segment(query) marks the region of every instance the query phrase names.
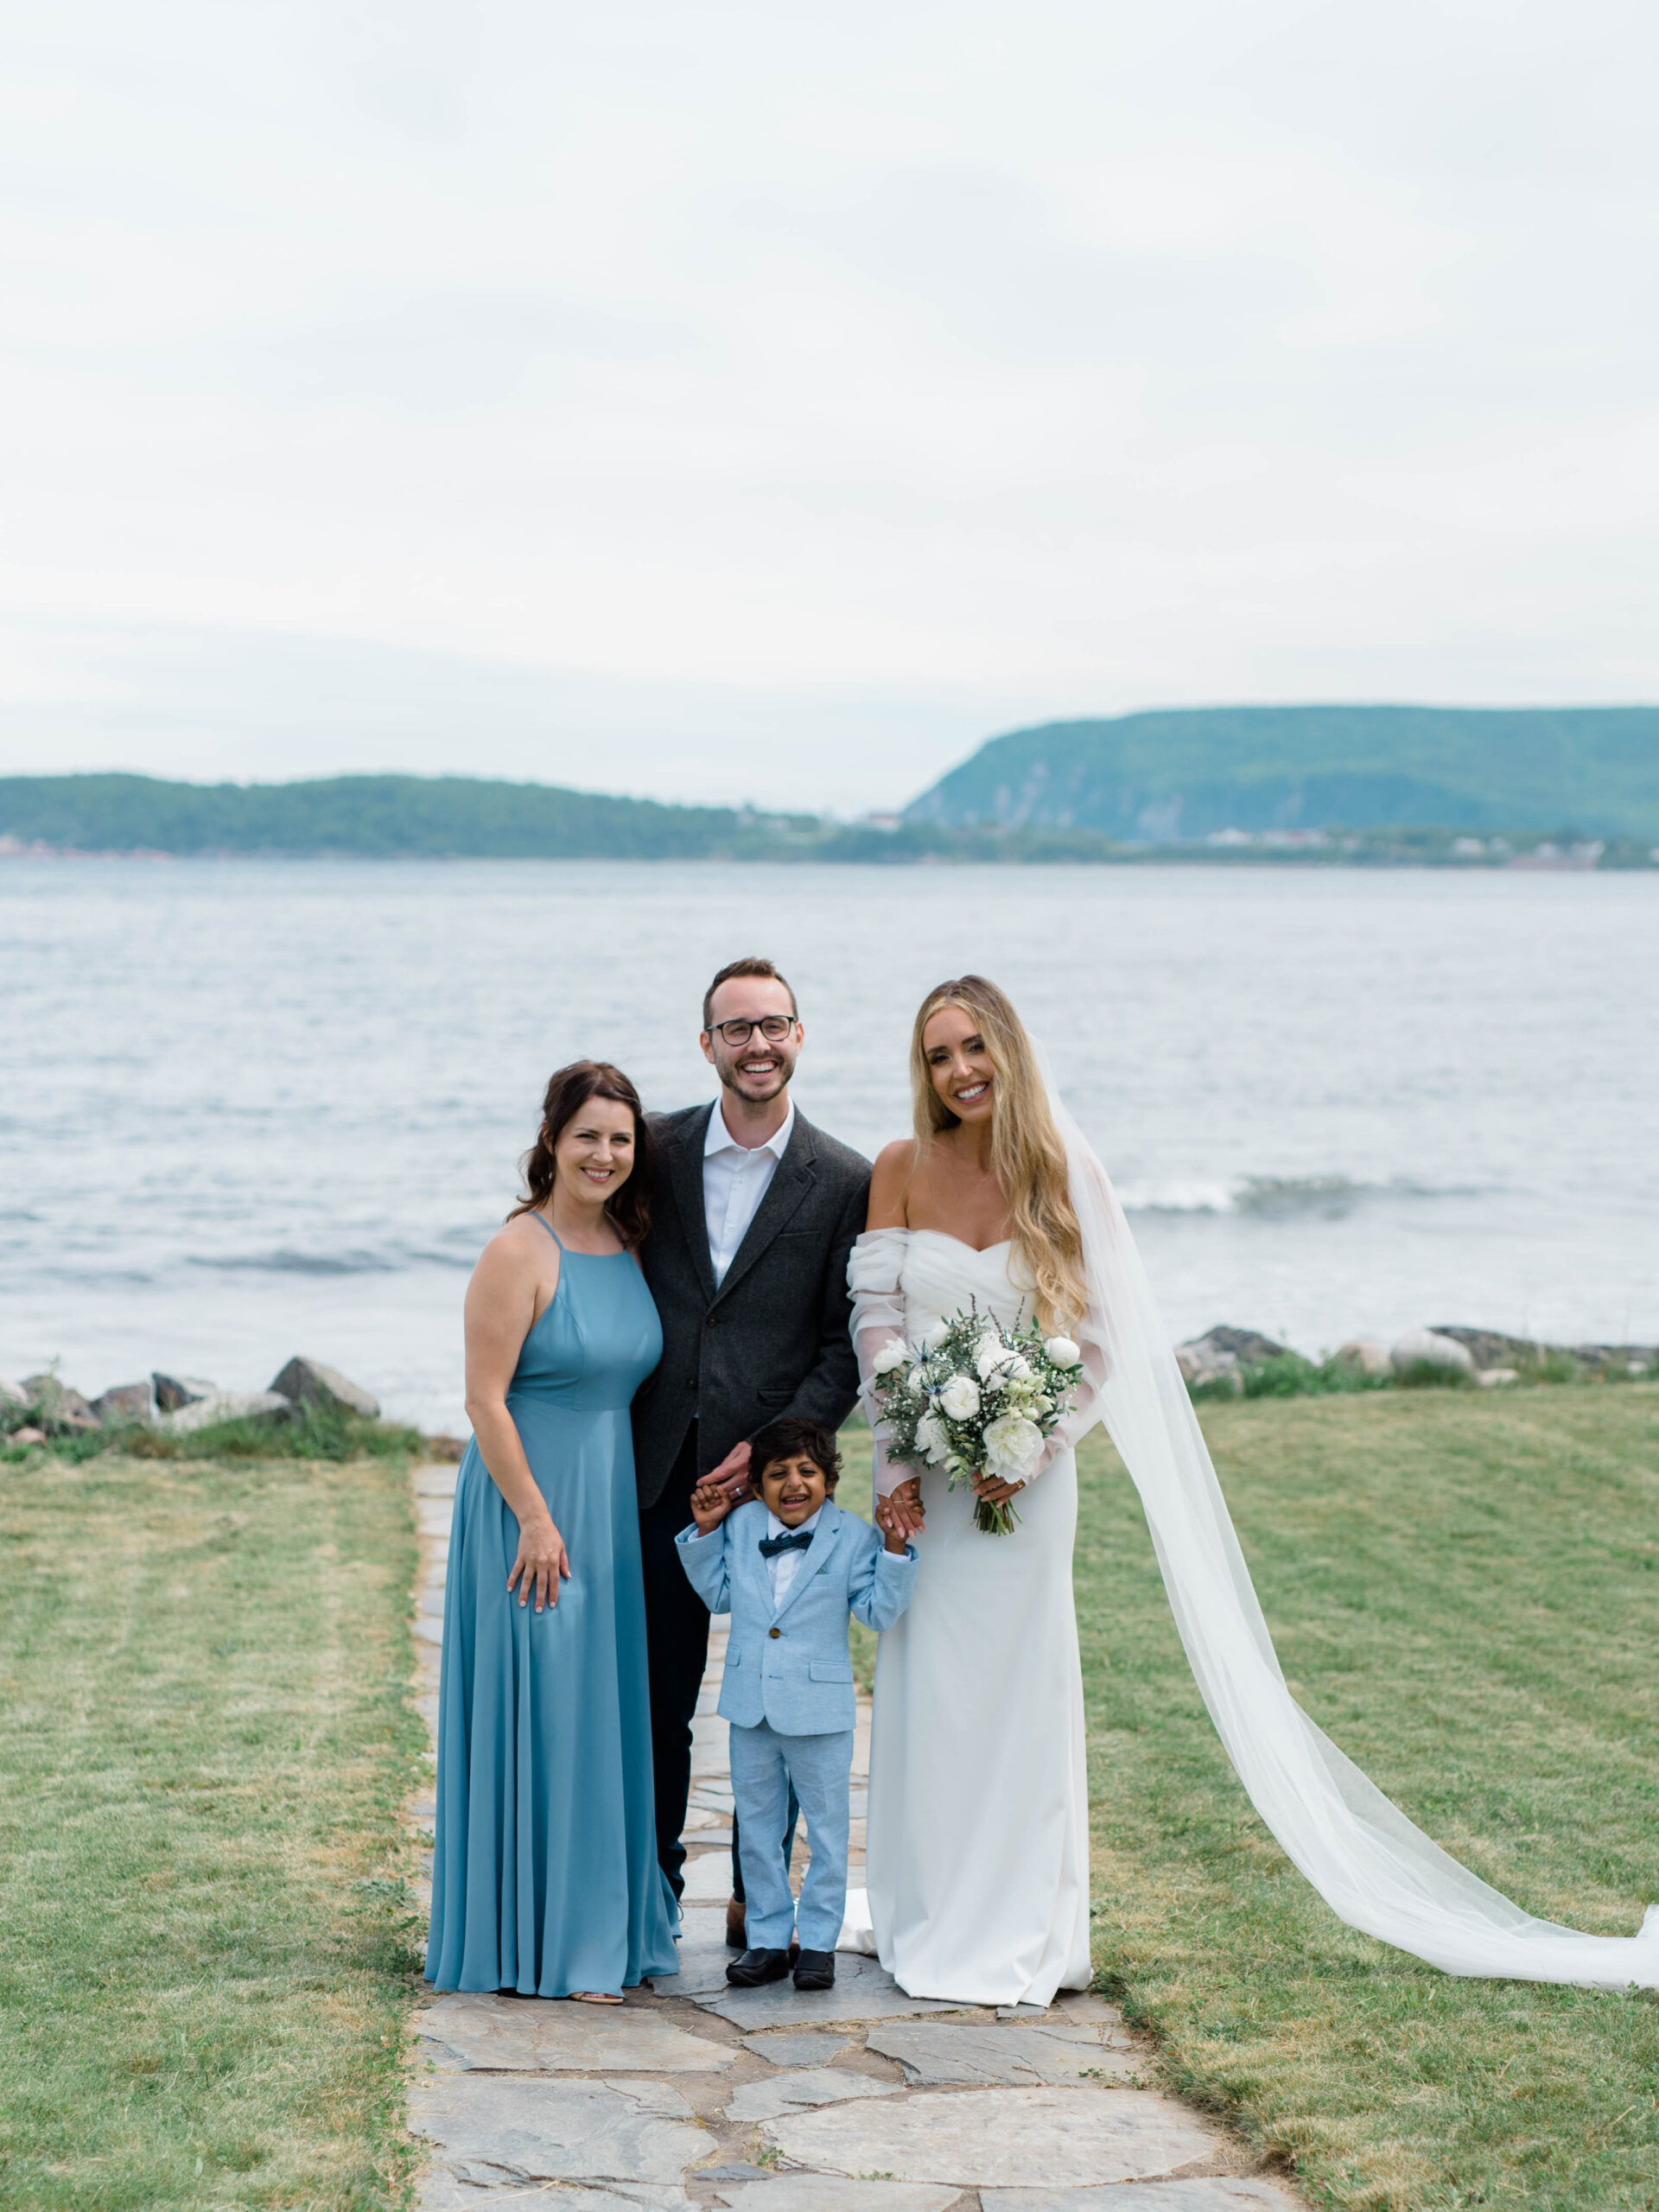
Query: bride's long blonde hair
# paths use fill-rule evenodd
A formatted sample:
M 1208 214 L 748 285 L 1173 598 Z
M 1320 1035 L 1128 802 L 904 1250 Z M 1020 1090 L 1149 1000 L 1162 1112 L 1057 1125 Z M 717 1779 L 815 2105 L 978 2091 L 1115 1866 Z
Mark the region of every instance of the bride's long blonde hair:
M 915 1019 L 911 1056 L 918 1162 L 939 1134 L 961 1123 L 934 1087 L 924 1044 L 925 1027 L 940 1009 L 958 1007 L 973 1019 L 994 1071 L 991 1166 L 1007 1203 L 1014 1255 L 1033 1294 L 1038 1321 L 1046 1331 L 1076 1325 L 1088 1303 L 1079 1225 L 1071 1202 L 1065 1154 L 1027 1033 L 1008 997 L 989 979 L 970 975 L 939 983 L 926 995 Z

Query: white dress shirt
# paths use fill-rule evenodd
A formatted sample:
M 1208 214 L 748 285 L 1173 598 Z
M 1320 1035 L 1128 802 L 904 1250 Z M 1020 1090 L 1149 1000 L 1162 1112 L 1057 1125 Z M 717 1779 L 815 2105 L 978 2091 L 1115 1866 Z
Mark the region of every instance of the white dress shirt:
M 709 1120 L 703 1158 L 703 1186 L 707 1233 L 716 1289 L 720 1286 L 762 1200 L 792 1135 L 796 1110 L 791 1097 L 782 1125 L 763 1145 L 747 1148 L 732 1137 L 718 1101 Z
M 775 1612 L 786 1598 L 808 1556 L 808 1548 L 804 1547 L 772 1555 L 766 1560 Z M 815 1531 L 822 1515 L 822 1506 L 793 1531 L 768 1509 L 768 1537 Z

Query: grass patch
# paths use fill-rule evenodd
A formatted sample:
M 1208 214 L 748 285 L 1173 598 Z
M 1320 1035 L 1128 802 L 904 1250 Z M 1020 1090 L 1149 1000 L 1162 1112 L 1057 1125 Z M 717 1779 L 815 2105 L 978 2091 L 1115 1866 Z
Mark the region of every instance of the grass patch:
M 404 1468 L 426 1448 L 426 1440 L 416 1428 L 308 1405 L 291 1420 L 234 1419 L 211 1424 L 179 1437 L 141 1422 L 48 1434 L 42 1443 L 20 1444 L 8 1433 L 0 1433 L 0 1467 L 35 1468 L 51 1462 L 75 1467 L 109 1455 L 125 1459 L 252 1465 L 298 1460 L 318 1460 L 340 1465 L 351 1459 L 372 1459 Z M 21 1414 L 10 1422 L 11 1431 L 22 1423 Z
M 406 1617 L 416 1546 L 401 1459 L 270 1456 L 279 1440 L 263 1430 L 261 1465 L 41 1452 L 0 1473 L 0 2202 L 35 2211 L 124 2212 L 136 2207 L 372 2208 L 403 2202 L 404 2024 L 418 1967 L 398 1808 L 416 1775 L 424 1732 L 404 1701 L 411 1657 Z
M 1205 1426 L 1293 1691 L 1339 1744 L 1433 1836 L 1532 1911 L 1597 1932 L 1630 1935 L 1659 1889 L 1659 1707 L 1652 1691 L 1659 1605 L 1659 1390 L 1382 1391 L 1206 1407 Z M 1452 1980 L 1343 1927 L 1288 1864 L 1249 1808 L 1205 1714 L 1179 1645 L 1134 1491 L 1098 1431 L 1083 1449 L 1077 1586 L 1089 1716 L 1096 1956 L 1100 1984 L 1160 2037 L 1166 2079 L 1291 2163 L 1315 2203 L 1396 2212 L 1477 2205 L 1570 2212 L 1659 2207 L 1659 1997 Z

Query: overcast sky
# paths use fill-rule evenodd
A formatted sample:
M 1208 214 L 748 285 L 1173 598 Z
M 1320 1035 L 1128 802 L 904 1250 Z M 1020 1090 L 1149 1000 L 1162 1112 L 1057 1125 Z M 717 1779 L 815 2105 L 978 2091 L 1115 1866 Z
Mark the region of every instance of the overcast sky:
M 1311 6 L 1287 0 L 838 0 L 836 4 L 476 0 L 60 0 L 2 8 L 0 771 L 119 766 L 240 779 L 385 767 L 510 775 L 665 795 L 864 809 L 901 803 L 995 730 L 1059 715 L 1231 700 L 1636 701 L 1659 698 L 1659 150 L 1656 11 L 1603 0 Z

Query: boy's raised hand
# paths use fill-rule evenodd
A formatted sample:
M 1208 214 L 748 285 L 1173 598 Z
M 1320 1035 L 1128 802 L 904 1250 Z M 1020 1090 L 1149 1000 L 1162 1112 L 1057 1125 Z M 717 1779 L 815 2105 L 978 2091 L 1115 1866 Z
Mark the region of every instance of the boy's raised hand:
M 706 1535 L 720 1524 L 740 1500 L 712 1474 L 698 1484 L 692 1492 L 690 1502 L 690 1510 L 700 1535 Z

